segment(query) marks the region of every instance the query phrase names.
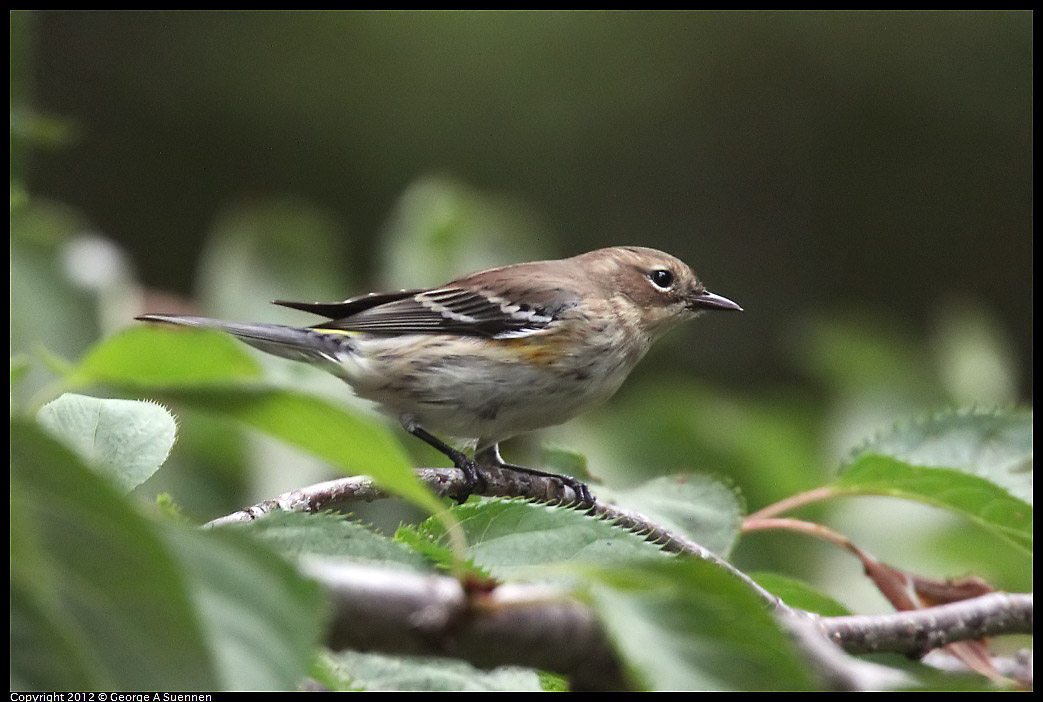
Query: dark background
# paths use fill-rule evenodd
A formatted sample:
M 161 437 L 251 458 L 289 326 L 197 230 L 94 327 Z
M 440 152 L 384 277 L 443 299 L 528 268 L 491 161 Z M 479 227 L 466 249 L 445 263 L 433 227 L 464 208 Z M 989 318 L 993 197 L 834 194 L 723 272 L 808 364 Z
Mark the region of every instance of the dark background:
M 409 185 L 432 174 L 446 175 L 480 192 L 511 197 L 542 224 L 539 250 L 557 256 L 620 243 L 658 246 L 690 262 L 711 289 L 742 303 L 744 316 L 705 320 L 674 344 L 672 363 L 739 387 L 799 377 L 800 344 L 790 333 L 801 318 L 857 311 L 881 316 L 915 343 L 929 344 L 941 312 L 955 301 L 981 311 L 1010 345 L 1018 372 L 1017 396 L 1031 400 L 1032 243 L 1032 14 L 1023 12 L 48 12 L 12 19 L 12 73 L 28 78 L 23 99 L 68 128 L 61 147 L 34 151 L 26 168 L 28 190 L 78 208 L 102 232 L 128 250 L 142 281 L 190 296 L 202 245 L 227 204 L 245 198 L 293 196 L 334 213 L 341 226 L 336 260 L 360 287 L 381 283 L 369 270 L 379 259 L 385 225 Z

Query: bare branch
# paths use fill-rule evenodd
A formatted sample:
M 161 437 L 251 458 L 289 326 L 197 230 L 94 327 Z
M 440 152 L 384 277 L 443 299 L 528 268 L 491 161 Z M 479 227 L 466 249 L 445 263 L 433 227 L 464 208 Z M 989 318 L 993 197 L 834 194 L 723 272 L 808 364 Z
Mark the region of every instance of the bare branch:
M 479 666 L 521 665 L 568 675 L 574 689 L 624 689 L 621 665 L 592 610 L 559 591 L 536 585 L 502 585 L 491 590 L 469 593 L 457 579 L 311 559 L 303 562 L 304 571 L 321 582 L 332 595 L 333 613 L 327 644 L 334 649 L 374 650 L 386 653 L 440 655 L 461 658 Z
M 470 592 L 455 578 L 308 559 L 302 567 L 332 594 L 334 613 L 327 644 L 332 647 L 400 654 L 444 655 L 465 659 L 479 666 L 522 665 L 569 675 L 575 689 L 610 690 L 625 687 L 619 660 L 593 611 L 561 590 L 533 584 L 510 584 Z M 927 641 L 933 646 L 990 635 L 1031 632 L 1032 622 L 1032 596 L 994 593 L 970 600 L 900 614 L 857 617 L 823 617 L 791 611 L 777 615 L 823 680 L 834 689 L 885 689 L 908 685 L 912 680 L 895 671 L 853 659 L 843 653 L 874 651 L 923 652 Z
M 369 502 L 394 496 L 379 488 L 370 476 L 354 476 L 320 483 L 295 490 L 209 522 L 205 526 L 212 527 L 258 519 L 273 511 L 298 511 L 310 513 L 342 509 L 358 500 Z M 594 516 L 606 519 L 620 527 L 639 534 L 669 552 L 686 554 L 710 561 L 727 570 L 751 587 L 772 610 L 789 609 L 780 599 L 765 590 L 748 576 L 717 555 L 681 534 L 663 528 L 644 515 L 599 501 L 589 512 Z M 552 477 L 527 474 L 493 467 L 482 467 L 486 485 L 480 496 L 519 497 L 552 503 L 573 504 L 580 498 L 571 488 Z M 457 498 L 470 495 L 463 471 L 453 467 L 439 468 L 416 468 L 417 477 L 441 497 Z
M 854 658 L 823 636 L 817 625 L 817 616 L 804 616 L 797 613 L 787 616 L 780 616 L 779 620 L 825 689 L 841 691 L 881 691 L 915 686 L 915 678 L 901 670 Z
M 928 608 L 878 615 L 863 615 L 822 618 L 821 623 L 822 630 L 828 637 L 850 653 L 863 653 L 883 651 L 917 654 L 957 641 L 972 640 L 1003 634 L 1032 634 L 1033 614 L 1033 594 L 992 593 L 971 599 Z

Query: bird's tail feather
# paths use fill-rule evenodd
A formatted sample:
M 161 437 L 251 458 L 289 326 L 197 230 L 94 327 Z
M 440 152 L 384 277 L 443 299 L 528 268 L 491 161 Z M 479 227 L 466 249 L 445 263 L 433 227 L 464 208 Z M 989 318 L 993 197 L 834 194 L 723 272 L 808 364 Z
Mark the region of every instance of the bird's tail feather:
M 229 322 L 210 318 L 184 315 L 146 314 L 135 318 L 141 321 L 154 322 L 193 327 L 217 329 L 233 335 L 248 344 L 264 352 L 288 359 L 316 364 L 330 364 L 339 365 L 338 357 L 354 351 L 350 338 L 342 334 L 324 332 L 313 329 L 270 324 Z

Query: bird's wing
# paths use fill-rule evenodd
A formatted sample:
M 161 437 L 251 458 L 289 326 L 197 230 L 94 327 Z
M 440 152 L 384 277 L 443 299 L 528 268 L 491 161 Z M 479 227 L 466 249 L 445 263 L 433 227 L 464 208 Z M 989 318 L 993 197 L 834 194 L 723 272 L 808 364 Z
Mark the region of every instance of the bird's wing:
M 326 303 L 315 302 L 273 301 L 274 304 L 315 314 L 332 319 L 338 319 L 350 317 L 368 309 L 413 296 L 424 291 L 423 289 L 415 289 L 386 293 L 372 293 L 358 296 L 343 301 Z
M 478 288 L 460 287 L 451 284 L 445 287 L 357 297 L 340 303 L 276 303 L 329 317 L 330 321 L 316 325 L 312 328 L 394 335 L 405 334 L 440 334 L 449 333 L 470 336 L 505 338 L 524 336 L 545 330 L 554 320 L 557 313 L 572 301 L 566 299 L 540 300 L 541 296 L 526 295 L 527 300 L 509 299 Z

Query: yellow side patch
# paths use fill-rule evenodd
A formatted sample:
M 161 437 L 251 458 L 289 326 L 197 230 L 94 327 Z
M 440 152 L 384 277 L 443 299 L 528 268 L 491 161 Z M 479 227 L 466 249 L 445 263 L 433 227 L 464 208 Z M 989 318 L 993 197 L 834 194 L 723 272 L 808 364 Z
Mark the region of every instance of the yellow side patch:
M 527 361 L 537 364 L 551 365 L 560 359 L 560 351 L 563 341 L 557 336 L 544 335 L 540 336 L 498 340 L 497 343 L 509 348 Z

